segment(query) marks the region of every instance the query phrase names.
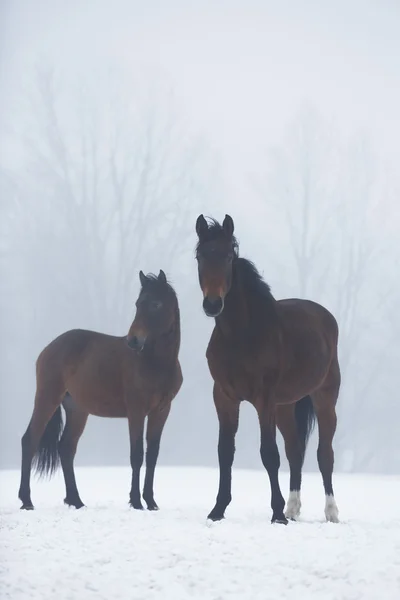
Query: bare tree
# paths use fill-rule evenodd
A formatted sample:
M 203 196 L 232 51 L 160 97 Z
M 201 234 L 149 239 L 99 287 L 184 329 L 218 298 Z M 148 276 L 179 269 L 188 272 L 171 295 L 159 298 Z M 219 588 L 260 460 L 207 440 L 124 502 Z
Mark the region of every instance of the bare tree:
M 106 88 L 85 82 L 67 91 L 51 69 L 37 72 L 33 118 L 25 139 L 28 149 L 28 172 L 25 178 L 26 233 L 23 246 L 27 249 L 27 269 L 36 280 L 41 270 L 48 283 L 40 289 L 51 296 L 58 293 L 60 305 L 75 315 L 77 299 L 87 307 L 87 319 L 95 323 L 106 322 L 121 328 L 129 319 L 137 285 L 137 271 L 151 266 L 179 272 L 179 260 L 186 243 L 190 227 L 188 217 L 196 207 L 210 181 L 211 173 L 205 149 L 200 140 L 189 135 L 173 110 L 173 104 L 167 92 L 161 99 L 147 98 L 144 104 L 130 95 L 120 78 L 110 75 Z M 31 290 L 38 282 L 31 280 Z
M 323 266 L 314 259 L 329 245 L 329 230 L 336 200 L 333 184 L 337 167 L 337 149 L 329 129 L 316 112 L 306 108 L 298 116 L 290 127 L 284 144 L 271 150 L 268 156 L 270 166 L 262 185 L 257 187 L 267 205 L 270 220 L 274 220 L 281 213 L 283 217 L 283 225 L 287 230 L 293 261 L 293 272 L 297 278 L 296 293 L 303 297 L 311 294 L 316 283 L 323 286 L 326 281 Z
M 348 143 L 341 140 L 315 111 L 306 110 L 299 114 L 290 128 L 285 144 L 271 153 L 271 169 L 260 192 L 267 203 L 270 220 L 279 213 L 284 214 L 284 224 L 287 228 L 293 275 L 297 275 L 297 285 L 293 286 L 293 294 L 319 301 L 330 309 L 338 320 L 340 329 L 340 355 L 342 374 L 342 401 L 338 407 L 340 418 L 336 444 L 339 448 L 338 463 L 345 466 L 346 458 L 352 468 L 357 461 L 354 443 L 356 437 L 358 445 L 367 444 L 367 439 L 354 433 L 354 424 L 359 423 L 363 405 L 375 402 L 375 397 L 371 395 L 368 383 L 370 373 L 375 372 L 377 377 L 382 376 L 379 369 L 386 346 L 386 339 L 383 344 L 380 336 L 386 315 L 384 308 L 390 286 L 378 287 L 379 273 L 387 258 L 386 246 L 375 233 L 382 209 L 382 201 L 377 205 L 377 186 L 376 161 L 366 140 L 362 136 Z

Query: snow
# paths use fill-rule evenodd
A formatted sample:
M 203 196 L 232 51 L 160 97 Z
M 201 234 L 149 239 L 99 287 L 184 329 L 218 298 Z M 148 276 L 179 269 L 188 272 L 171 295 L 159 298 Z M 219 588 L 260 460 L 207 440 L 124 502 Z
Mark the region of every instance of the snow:
M 290 522 L 288 526 L 270 524 L 269 491 L 268 476 L 262 471 L 233 471 L 233 501 L 221 523 L 208 524 L 206 518 L 215 498 L 218 475 L 216 470 L 196 468 L 159 468 L 156 472 L 156 500 L 162 509 L 157 513 L 134 511 L 127 506 L 131 472 L 126 468 L 77 468 L 77 479 L 82 498 L 88 507 L 78 511 L 63 506 L 64 489 L 61 473 L 50 481 L 32 481 L 32 498 L 37 509 L 33 512 L 20 511 L 17 496 L 19 477 L 18 471 L 0 471 L 0 598 L 16 600 L 89 600 L 93 599 L 164 600 L 199 599 L 203 600 L 336 599 L 400 599 L 400 477 L 335 475 L 335 494 L 339 509 L 340 524 L 326 523 L 324 519 L 324 495 L 320 474 L 305 474 L 303 479 L 302 514 L 299 522 Z M 282 472 L 281 484 L 287 498 L 288 476 Z

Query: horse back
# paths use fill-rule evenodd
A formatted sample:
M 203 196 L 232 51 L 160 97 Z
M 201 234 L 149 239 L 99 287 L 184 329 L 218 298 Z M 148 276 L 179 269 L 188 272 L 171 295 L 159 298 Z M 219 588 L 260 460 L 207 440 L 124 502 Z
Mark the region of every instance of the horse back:
M 65 332 L 53 340 L 40 354 L 36 362 L 37 392 L 41 395 L 45 394 L 62 399 L 66 392 L 70 393 L 75 402 L 90 413 L 100 416 L 126 416 L 126 411 L 123 400 L 125 384 L 124 373 L 129 373 L 130 378 L 134 379 L 135 363 L 134 352 L 130 350 L 122 338 L 87 330 L 76 329 Z M 130 362 L 131 369 L 126 368 L 126 361 Z
M 57 370 L 57 367 L 73 367 L 77 362 L 81 362 L 87 355 L 99 348 L 105 352 L 109 352 L 120 344 L 121 338 L 88 330 L 74 329 L 61 334 L 46 346 L 39 355 L 36 363 L 37 371 L 45 369 L 50 363 L 53 369 Z
M 280 317 L 281 325 L 292 343 L 297 340 L 303 342 L 315 342 L 318 337 L 323 339 L 327 342 L 331 348 L 337 348 L 338 338 L 338 324 L 333 314 L 320 304 L 310 300 L 292 298 L 277 301 L 278 313 Z

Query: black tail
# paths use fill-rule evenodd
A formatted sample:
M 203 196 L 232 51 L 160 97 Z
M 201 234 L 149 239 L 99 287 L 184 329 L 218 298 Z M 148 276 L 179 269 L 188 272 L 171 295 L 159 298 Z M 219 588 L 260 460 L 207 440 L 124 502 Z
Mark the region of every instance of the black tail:
M 62 417 L 61 406 L 59 406 L 50 420 L 47 425 L 43 435 L 40 441 L 38 450 L 33 460 L 34 467 L 39 475 L 39 477 L 52 476 L 59 466 L 60 462 L 60 458 L 58 450 L 58 444 L 63 428 L 63 421 Z
M 295 408 L 295 416 L 297 427 L 301 442 L 303 451 L 302 454 L 302 462 L 304 462 L 305 453 L 308 441 L 314 427 L 316 418 L 314 409 L 311 398 L 310 396 L 305 396 L 296 403 Z

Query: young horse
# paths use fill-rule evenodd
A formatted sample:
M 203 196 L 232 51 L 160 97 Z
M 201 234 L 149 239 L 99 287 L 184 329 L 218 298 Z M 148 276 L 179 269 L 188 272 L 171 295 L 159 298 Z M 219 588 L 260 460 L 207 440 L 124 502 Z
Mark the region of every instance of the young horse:
M 89 414 L 104 417 L 127 417 L 129 425 L 132 478 L 129 504 L 136 509 L 143 509 L 140 493 L 140 471 L 143 461 L 143 435 L 145 418 L 148 417 L 146 437 L 147 442 L 146 469 L 143 496 L 149 510 L 158 510 L 153 493 L 154 473 L 163 429 L 170 410 L 171 402 L 177 394 L 183 381 L 178 356 L 180 344 L 180 318 L 177 298 L 163 271 L 157 276 L 139 274 L 142 288 L 136 304 L 136 314 L 127 337 L 116 337 L 86 330 L 73 330 L 60 335 L 43 350 L 37 361 L 37 386 L 34 409 L 29 426 L 22 439 L 22 465 L 19 495 L 23 509 L 33 509 L 30 491 L 30 475 L 32 460 L 36 453 L 36 466 L 39 473 L 51 475 L 61 461 L 66 487 L 66 504 L 79 508 L 83 506 L 76 486 L 73 463 L 79 439 L 83 433 Z M 66 425 L 60 439 L 62 424 L 61 403 L 66 411 Z
M 215 317 L 215 325 L 207 351 L 207 358 L 214 385 L 213 395 L 219 421 L 219 437 L 218 450 L 220 474 L 219 489 L 215 505 L 208 518 L 215 521 L 224 518 L 225 510 L 231 500 L 231 473 L 235 448 L 235 437 L 238 427 L 240 401 L 247 399 L 257 410 L 261 432 L 261 458 L 270 478 L 271 492 L 272 522 L 287 524 L 287 518 L 294 519 L 300 514 L 301 475 L 306 445 L 316 416 L 319 428 L 318 460 L 326 496 L 325 514 L 328 521 L 338 522 L 338 512 L 332 489 L 333 453 L 332 442 L 336 427 L 335 407 L 340 385 L 340 373 L 337 355 L 338 327 L 334 318 L 323 306 L 307 300 L 291 299 L 276 301 L 255 267 L 251 262 L 238 256 L 238 245 L 234 235 L 234 223 L 230 216 L 226 215 L 222 226 L 216 221 L 207 222 L 202 214 L 197 218 L 196 231 L 199 239 L 196 250 L 200 286 L 204 294 L 203 308 L 207 316 Z M 276 423 L 284 438 L 286 452 L 290 467 L 290 494 L 285 517 L 284 510 L 285 502 L 281 493 L 278 478 L 280 459 L 276 441 Z

